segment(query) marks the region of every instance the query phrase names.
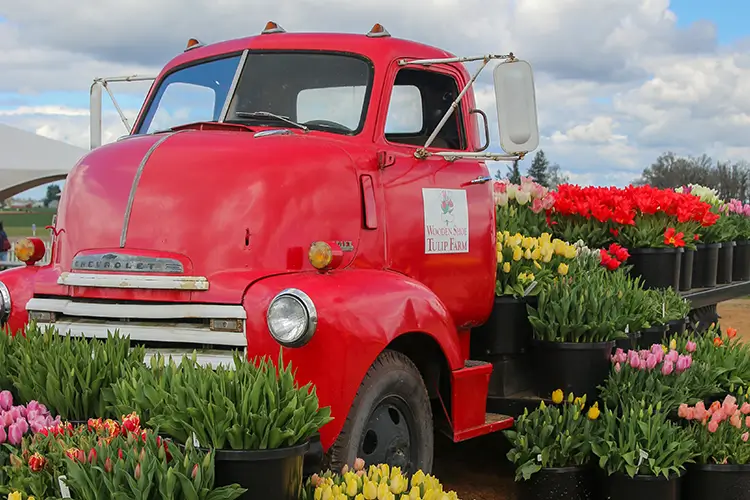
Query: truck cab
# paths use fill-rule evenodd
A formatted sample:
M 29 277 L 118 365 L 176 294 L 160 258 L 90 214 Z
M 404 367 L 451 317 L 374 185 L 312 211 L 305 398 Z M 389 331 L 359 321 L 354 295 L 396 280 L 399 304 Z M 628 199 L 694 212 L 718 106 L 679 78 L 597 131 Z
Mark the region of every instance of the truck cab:
M 379 24 L 366 35 L 288 33 L 271 21 L 260 35 L 203 46 L 194 39 L 156 78 L 128 137 L 94 149 L 78 163 L 68 177 L 55 223 L 49 264 L 39 265 L 45 246 L 31 238 L 18 244 L 16 254 L 28 265 L 0 273 L 0 316 L 7 330 L 17 333 L 28 321 L 55 326 L 63 334 L 103 337 L 116 329 L 155 352 L 177 355 L 197 351 L 202 363 L 230 362 L 232 349 L 244 350 L 249 358 L 280 355 L 293 364 L 299 383 L 314 382 L 322 405 L 330 405 L 335 419 L 321 430 L 321 442 L 332 465 L 352 464 L 355 458 L 429 471 L 432 465 L 434 427 L 458 441 L 511 427 L 513 418 L 485 411 L 491 365 L 470 360 L 471 329 L 487 321 L 493 306 L 496 267 L 494 202 L 487 160 L 517 159 L 537 147 L 538 135 L 531 66 L 510 54 L 460 58 L 437 48 L 394 38 Z M 482 69 L 492 60 L 501 61 L 493 71 L 503 153 L 488 153 L 489 131 L 486 114 L 477 108 L 472 85 Z M 480 70 L 471 76 L 462 62 L 479 61 Z

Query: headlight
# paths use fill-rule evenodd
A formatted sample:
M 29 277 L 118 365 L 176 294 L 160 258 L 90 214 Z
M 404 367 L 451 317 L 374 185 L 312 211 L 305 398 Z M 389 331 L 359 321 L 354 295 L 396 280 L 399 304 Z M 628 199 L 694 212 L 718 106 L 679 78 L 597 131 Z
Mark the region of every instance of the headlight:
M 302 291 L 295 289 L 287 289 L 278 294 L 272 301 L 267 312 L 267 322 L 270 333 L 278 343 L 286 347 L 300 347 L 309 342 L 316 330 L 318 318 L 316 309 L 311 299 Z
M 0 281 L 0 325 L 5 325 L 9 318 L 11 311 L 11 298 L 9 290 L 5 284 Z

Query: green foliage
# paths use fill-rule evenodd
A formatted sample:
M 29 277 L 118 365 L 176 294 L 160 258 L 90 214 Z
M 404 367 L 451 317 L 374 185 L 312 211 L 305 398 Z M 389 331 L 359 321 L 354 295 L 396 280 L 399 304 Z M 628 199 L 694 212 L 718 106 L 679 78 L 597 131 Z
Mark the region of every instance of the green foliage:
M 181 442 L 195 436 L 201 445 L 222 449 L 264 450 L 293 446 L 304 442 L 330 420 L 330 408 L 320 408 L 315 388 L 309 383 L 301 388 L 297 385 L 290 365 L 277 369 L 272 361 L 264 358 L 256 364 L 248 362 L 239 352 L 235 352 L 233 367 L 220 366 L 215 369 L 199 365 L 195 357 L 184 357 L 179 365 L 172 360 L 167 364 L 161 356 L 152 358 L 150 368 L 144 366 L 130 371 L 114 384 L 108 398 L 119 415 L 134 412 L 149 416 L 148 424 L 158 427 Z M 280 355 L 279 367 L 284 365 Z
M 503 431 L 513 447 L 507 454 L 507 458 L 516 465 L 515 481 L 529 480 L 532 475 L 544 468 L 554 468 L 585 465 L 589 461 L 591 454 L 591 443 L 596 435 L 598 408 L 593 406 L 588 415 L 584 411 L 586 396 L 576 400 L 571 393 L 567 401 L 559 405 L 548 406 L 542 401 L 539 407 L 530 413 L 525 409 L 524 414 L 519 417 L 513 430 Z
M 717 389 L 722 392 L 733 392 L 732 389 L 737 386 L 750 386 L 750 343 L 743 342 L 736 336 L 736 332 L 729 329 L 730 334 L 722 333 L 718 326 L 712 326 L 703 334 L 694 334 L 691 338 L 697 343 L 697 349 L 693 356 L 694 361 L 704 363 L 709 366 L 716 381 Z
M 604 342 L 626 337 L 626 331 L 635 331 L 637 326 L 646 321 L 648 303 L 643 295 L 641 282 L 605 270 L 565 279 L 559 279 L 553 282 L 538 295 L 538 307 L 527 306 L 530 322 L 534 330 L 535 339 L 559 342 Z
M 111 417 L 102 394 L 130 368 L 142 364 L 146 352 L 141 345 L 131 351 L 129 337 L 109 333 L 106 340 L 90 339 L 60 335 L 55 328 L 49 327 L 42 332 L 33 324 L 15 339 L 15 353 L 10 362 L 10 377 L 22 401 L 37 400 L 64 419 L 73 420 L 84 420 L 96 416 Z
M 593 451 L 599 458 L 599 466 L 609 474 L 624 473 L 631 477 L 638 475 L 664 476 L 666 478 L 673 474 L 683 473 L 686 464 L 691 463 L 696 452 L 696 442 L 689 431 L 670 421 L 660 402 L 655 405 L 647 405 L 643 400 L 638 404 L 631 405 L 622 415 L 608 408 L 603 412 L 601 433 L 592 446 Z

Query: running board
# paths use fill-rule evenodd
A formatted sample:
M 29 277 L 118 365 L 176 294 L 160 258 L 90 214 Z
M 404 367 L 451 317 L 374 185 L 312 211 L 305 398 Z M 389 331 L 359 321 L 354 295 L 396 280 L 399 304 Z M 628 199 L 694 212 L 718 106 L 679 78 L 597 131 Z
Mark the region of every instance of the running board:
M 493 369 L 492 364 L 482 361 L 466 360 L 464 368 L 451 372 L 451 409 L 447 432 L 448 436 L 455 442 L 459 442 L 513 427 L 514 419 L 509 416 L 487 412 L 487 400 L 490 377 Z

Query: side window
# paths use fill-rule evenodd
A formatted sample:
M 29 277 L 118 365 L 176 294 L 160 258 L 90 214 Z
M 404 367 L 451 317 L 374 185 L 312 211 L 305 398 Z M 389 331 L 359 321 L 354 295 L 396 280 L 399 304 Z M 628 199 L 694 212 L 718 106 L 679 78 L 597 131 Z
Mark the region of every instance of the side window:
M 409 68 L 400 70 L 397 74 L 392 93 L 385 128 L 385 137 L 389 142 L 419 146 L 424 144 L 460 92 L 454 77 L 427 70 Z M 430 146 L 443 149 L 462 150 L 466 149 L 466 143 L 462 115 L 459 108 L 449 119 Z
M 160 97 L 155 111 L 146 132 L 151 133 L 169 128 L 178 125 L 200 121 L 213 121 L 217 119 L 224 101 L 217 103 L 215 90 L 205 86 L 181 82 L 175 82 L 167 85 Z

